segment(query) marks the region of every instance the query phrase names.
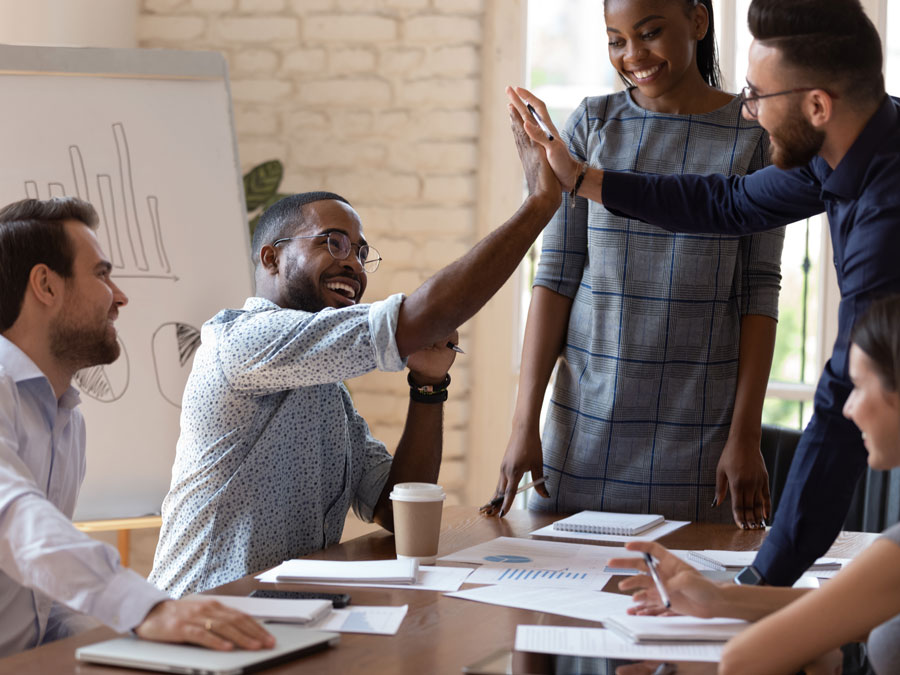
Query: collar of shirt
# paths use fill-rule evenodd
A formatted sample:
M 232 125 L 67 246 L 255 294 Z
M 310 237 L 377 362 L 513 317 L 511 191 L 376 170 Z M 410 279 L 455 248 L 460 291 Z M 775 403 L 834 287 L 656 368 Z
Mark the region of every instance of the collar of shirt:
M 44 380 L 51 397 L 53 395 L 53 389 L 48 379 L 36 364 L 14 343 L 0 335 L 0 363 L 4 372 L 18 385 L 27 381 Z M 74 409 L 80 402 L 80 396 L 76 388 L 70 385 L 59 399 L 58 406 L 67 409 Z M 56 404 L 54 396 L 54 406 Z
M 857 199 L 863 191 L 865 178 L 874 158 L 884 147 L 885 141 L 897 133 L 898 117 L 897 102 L 891 97 L 886 95 L 884 100 L 849 149 L 836 168 L 828 174 L 828 164 L 820 157 L 816 157 L 816 162 L 820 164 L 818 174 L 827 176 L 822 185 L 822 191 L 846 199 Z
M 243 307 L 241 308 L 245 311 L 260 311 L 276 309 L 282 309 L 277 304 L 265 298 L 257 296 L 253 296 L 247 298 Z

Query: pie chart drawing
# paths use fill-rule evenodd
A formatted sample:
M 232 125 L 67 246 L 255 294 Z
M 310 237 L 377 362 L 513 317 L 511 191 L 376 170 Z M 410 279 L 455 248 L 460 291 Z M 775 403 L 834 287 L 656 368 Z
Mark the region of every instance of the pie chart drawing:
M 193 356 L 200 344 L 200 331 L 192 325 L 182 322 L 168 322 L 157 328 L 152 337 L 152 356 L 159 392 L 167 402 L 176 407 L 181 407 L 183 391 L 192 367 Z
M 74 377 L 74 383 L 82 393 L 101 402 L 108 403 L 116 401 L 124 395 L 129 385 L 130 371 L 129 357 L 121 338 L 116 337 L 121 349 L 119 358 L 111 364 L 100 365 L 94 366 L 77 371 Z
M 483 559 L 490 562 L 509 563 L 525 563 L 530 562 L 533 560 L 525 556 L 513 555 L 491 555 L 486 557 Z

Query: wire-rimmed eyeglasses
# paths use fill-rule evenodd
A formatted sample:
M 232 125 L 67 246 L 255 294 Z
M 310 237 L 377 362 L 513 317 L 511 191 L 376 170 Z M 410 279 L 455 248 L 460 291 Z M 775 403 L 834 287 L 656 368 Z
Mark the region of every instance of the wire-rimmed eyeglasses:
M 833 99 L 839 99 L 839 95 L 820 87 L 803 87 L 790 89 L 767 94 L 756 94 L 750 86 L 745 86 L 740 93 L 741 102 L 750 117 L 755 119 L 758 115 L 759 103 L 760 99 L 775 97 L 785 95 L 812 91 L 817 89 L 823 91 Z
M 372 273 L 376 271 L 382 259 L 377 250 L 367 244 L 360 245 L 352 243 L 347 235 L 337 230 L 319 234 L 287 237 L 281 238 L 273 242 L 274 247 L 288 241 L 298 239 L 307 239 L 323 237 L 327 237 L 327 245 L 330 255 L 337 260 L 344 260 L 348 258 L 354 245 L 357 249 L 357 258 L 364 270 L 368 273 Z

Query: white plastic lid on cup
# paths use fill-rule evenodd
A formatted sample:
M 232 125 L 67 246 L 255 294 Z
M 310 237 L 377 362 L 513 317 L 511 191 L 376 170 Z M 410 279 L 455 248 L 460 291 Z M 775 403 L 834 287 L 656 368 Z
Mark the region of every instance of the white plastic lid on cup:
M 392 500 L 410 502 L 422 502 L 443 501 L 446 496 L 441 486 L 436 484 L 413 482 L 397 483 L 388 497 Z

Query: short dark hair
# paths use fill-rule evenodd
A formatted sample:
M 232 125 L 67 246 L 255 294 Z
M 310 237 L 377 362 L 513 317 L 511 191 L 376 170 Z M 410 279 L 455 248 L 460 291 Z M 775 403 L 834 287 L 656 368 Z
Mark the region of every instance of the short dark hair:
M 779 50 L 786 65 L 797 69 L 809 77 L 811 81 L 798 83 L 799 86 L 833 87 L 851 102 L 871 103 L 881 101 L 885 92 L 882 71 L 883 54 L 880 36 L 858 0 L 753 0 L 748 13 L 749 28 L 756 41 Z
M 74 197 L 65 197 L 46 200 L 27 199 L 12 203 L 0 210 L 0 332 L 6 331 L 15 323 L 21 310 L 30 273 L 36 264 L 44 264 L 61 276 L 68 279 L 73 275 L 74 249 L 62 223 L 67 220 L 75 220 L 83 223 L 92 229 L 97 229 L 98 217 L 93 205 Z
M 258 221 L 253 235 L 251 248 L 254 265 L 259 266 L 259 254 L 263 246 L 285 236 L 289 236 L 288 227 L 295 228 L 303 223 L 303 206 L 313 202 L 325 200 L 335 200 L 350 205 L 349 201 L 335 193 L 324 191 L 316 191 L 296 194 L 284 198 L 278 201 L 263 212 Z
M 857 345 L 873 361 L 883 385 L 887 391 L 900 391 L 900 295 L 891 295 L 872 302 L 868 309 L 856 323 L 851 334 L 851 342 Z

